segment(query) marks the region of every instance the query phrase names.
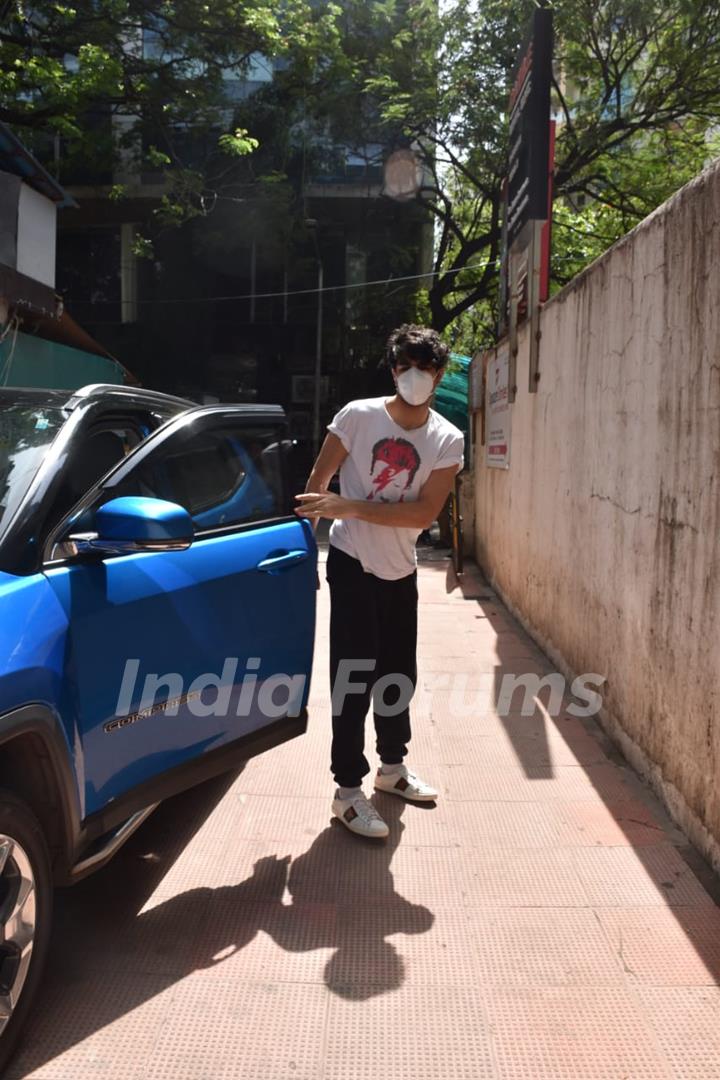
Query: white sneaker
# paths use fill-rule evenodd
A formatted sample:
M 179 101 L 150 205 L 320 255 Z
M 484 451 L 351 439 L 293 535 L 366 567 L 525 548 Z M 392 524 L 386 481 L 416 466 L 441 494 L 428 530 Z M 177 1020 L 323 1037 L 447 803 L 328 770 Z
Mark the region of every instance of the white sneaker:
M 361 792 L 349 799 L 341 799 L 336 796 L 333 801 L 332 808 L 334 814 L 350 831 L 359 835 L 372 838 L 386 838 L 389 834 L 388 826 L 371 803 L 364 794 Z
M 407 769 L 404 764 L 400 764 L 393 773 L 384 773 L 379 769 L 376 775 L 374 785 L 376 790 L 398 795 L 410 801 L 425 802 L 435 801 L 438 797 L 438 792 Z

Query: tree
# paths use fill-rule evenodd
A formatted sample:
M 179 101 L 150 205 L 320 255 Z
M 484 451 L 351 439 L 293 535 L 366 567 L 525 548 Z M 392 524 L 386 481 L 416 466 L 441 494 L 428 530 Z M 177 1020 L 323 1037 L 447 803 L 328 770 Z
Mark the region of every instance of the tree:
M 0 119 L 16 128 L 32 143 L 32 132 L 65 136 L 75 154 L 90 156 L 97 166 L 101 156 L 109 172 L 120 156 L 126 165 L 132 164 L 132 153 L 144 153 L 145 163 L 174 173 L 175 195 L 189 195 L 188 186 L 202 192 L 203 183 L 185 172 L 182 147 L 188 132 L 213 131 L 212 151 L 225 162 L 254 151 L 258 142 L 251 132 L 232 124 L 233 106 L 228 89 L 233 80 L 242 82 L 256 57 L 277 58 L 303 66 L 313 54 L 333 49 L 336 11 L 332 4 L 320 9 L 303 0 L 212 0 L 76 0 L 71 4 L 53 0 L 25 3 L 7 0 L 0 4 Z M 114 126 L 91 121 L 116 117 Z M 172 194 L 165 209 L 172 214 Z
M 423 160 L 426 179 L 416 199 L 436 223 L 434 281 L 426 296 L 428 319 L 462 346 L 462 338 L 491 332 L 498 274 L 507 131 L 506 109 L 510 78 L 536 0 L 344 0 L 336 4 L 289 0 L 78 0 L 72 7 L 46 0 L 31 7 L 0 0 L 0 118 L 26 130 L 53 131 L 70 138 L 78 153 L 112 160 L 134 154 L 165 175 L 167 188 L 156 215 L 161 225 L 180 224 L 194 215 L 207 214 L 224 199 L 260 201 L 266 218 L 278 209 L 279 235 L 298 224 L 286 178 L 294 174 L 296 194 L 314 159 L 342 144 L 364 154 L 366 146 L 413 147 Z M 693 175 L 713 152 L 707 136 L 720 115 L 720 0 L 556 0 L 555 108 L 557 120 L 554 288 L 559 286 Z M 251 99 L 227 95 L 229 81 L 237 74 L 239 84 L 260 56 L 279 58 L 273 82 Z M 118 118 L 112 129 L 87 121 L 98 114 Z
M 556 41 L 554 95 L 558 119 L 555 184 L 559 205 L 556 233 L 557 281 L 562 282 L 650 211 L 702 166 L 710 155 L 705 134 L 720 116 L 720 2 L 713 0 L 555 0 Z M 431 0 L 410 0 L 408 21 L 385 52 L 376 55 L 365 77 L 365 89 L 377 98 L 386 124 L 402 124 L 406 138 L 423 157 L 430 180 L 417 196 L 436 219 L 435 280 L 428 297 L 433 326 L 443 330 L 495 296 L 501 233 L 501 193 L 506 157 L 506 106 L 511 74 L 534 3 L 530 0 L 451 0 L 440 10 Z M 586 210 L 576 211 L 579 197 L 589 200 Z M 485 312 L 478 322 L 491 324 Z

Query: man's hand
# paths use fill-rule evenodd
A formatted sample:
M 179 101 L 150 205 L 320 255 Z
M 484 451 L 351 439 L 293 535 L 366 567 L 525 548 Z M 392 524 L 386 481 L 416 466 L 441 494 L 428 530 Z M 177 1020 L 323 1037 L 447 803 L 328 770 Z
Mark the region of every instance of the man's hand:
M 354 516 L 355 502 L 330 492 L 305 492 L 307 493 L 294 496 L 301 504 L 295 511 L 298 516 L 314 519 L 322 518 L 337 519 L 348 518 Z
M 340 439 L 332 433 L 328 433 L 313 468 L 305 488 L 305 496 L 296 496 L 297 500 L 308 496 L 315 499 L 325 495 L 332 498 L 327 489 L 332 478 L 337 472 L 348 454 Z M 312 522 L 315 530 L 321 517 L 325 516 L 334 517 L 333 513 L 311 513 L 309 509 L 302 506 L 295 509 L 298 516 L 309 518 Z
M 302 505 L 295 510 L 298 515 L 316 520 L 322 517 L 336 519 L 351 518 L 377 525 L 421 530 L 429 527 L 437 517 L 453 486 L 458 467 L 452 466 L 433 470 L 421 489 L 418 499 L 405 502 L 377 502 L 373 500 L 351 500 L 329 492 L 309 492 L 295 497 Z

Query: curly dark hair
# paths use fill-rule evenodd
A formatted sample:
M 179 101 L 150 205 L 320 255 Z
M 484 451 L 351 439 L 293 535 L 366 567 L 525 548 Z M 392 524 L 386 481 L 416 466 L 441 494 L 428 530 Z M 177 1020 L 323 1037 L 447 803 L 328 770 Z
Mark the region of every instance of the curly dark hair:
M 394 368 L 403 361 L 414 360 L 425 365 L 430 364 L 437 370 L 443 370 L 449 361 L 450 351 L 436 331 L 428 327 L 412 324 L 404 324 L 392 332 L 387 342 L 385 360 L 389 367 Z

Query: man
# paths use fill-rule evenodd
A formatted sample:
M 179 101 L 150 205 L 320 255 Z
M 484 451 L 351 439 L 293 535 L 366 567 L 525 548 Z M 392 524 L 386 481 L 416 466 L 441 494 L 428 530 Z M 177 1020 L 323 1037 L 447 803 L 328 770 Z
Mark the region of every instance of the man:
M 390 830 L 362 791 L 362 779 L 371 769 L 364 755 L 364 723 L 372 699 L 380 767 L 374 781 L 375 788 L 414 801 L 434 801 L 438 793 L 406 768 L 404 761 L 411 736 L 409 706 L 416 684 L 417 599 L 416 538 L 435 520 L 448 495 L 463 460 L 463 435 L 429 406 L 447 364 L 450 352 L 433 329 L 404 324 L 389 337 L 386 356 L 395 386 L 395 395 L 350 402 L 333 419 L 296 513 L 316 520 L 322 517 L 333 519 L 327 565 L 331 599 L 330 648 L 333 732 L 331 766 L 337 787 L 332 811 L 352 832 L 369 837 L 386 837 Z M 339 469 L 341 495 L 328 492 L 328 484 Z

